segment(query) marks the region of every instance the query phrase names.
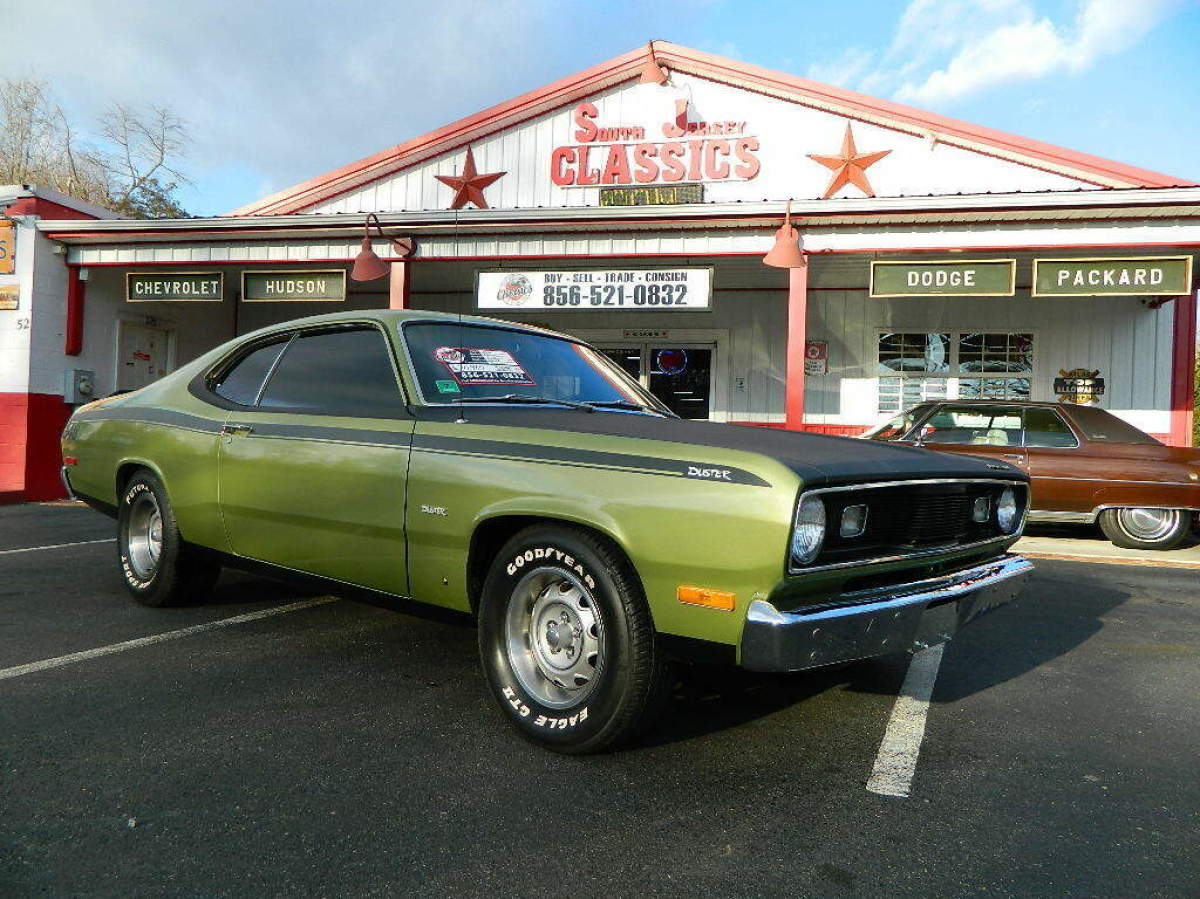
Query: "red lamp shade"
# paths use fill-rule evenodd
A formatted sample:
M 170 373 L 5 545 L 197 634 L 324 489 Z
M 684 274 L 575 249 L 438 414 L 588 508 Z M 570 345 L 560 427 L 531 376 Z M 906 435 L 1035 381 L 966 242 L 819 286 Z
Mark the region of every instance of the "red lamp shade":
M 388 275 L 391 268 L 373 251 L 369 237 L 364 236 L 360 252 L 356 257 L 350 275 L 351 279 L 357 281 L 368 281 L 380 279 Z
M 641 68 L 639 83 L 665 84 L 668 80 L 668 74 L 659 64 L 655 58 L 651 42 L 647 46 L 647 57 Z
M 799 235 L 796 229 L 790 225 L 790 200 L 785 215 L 785 221 L 776 232 L 774 246 L 763 258 L 763 263 L 769 266 L 781 268 L 801 268 L 807 266 L 807 261 L 799 242 Z

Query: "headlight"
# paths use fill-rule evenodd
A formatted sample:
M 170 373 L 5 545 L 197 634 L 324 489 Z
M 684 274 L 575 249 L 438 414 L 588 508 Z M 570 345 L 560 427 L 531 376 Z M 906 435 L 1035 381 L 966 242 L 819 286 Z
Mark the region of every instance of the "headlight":
M 802 499 L 796 513 L 790 548 L 790 563 L 793 568 L 804 566 L 812 562 L 820 551 L 825 537 L 826 520 L 824 503 L 818 496 L 807 496 Z
M 1000 495 L 996 510 L 998 526 L 1003 534 L 1012 534 L 1019 523 L 1019 510 L 1014 491 L 1010 488 L 1005 488 Z

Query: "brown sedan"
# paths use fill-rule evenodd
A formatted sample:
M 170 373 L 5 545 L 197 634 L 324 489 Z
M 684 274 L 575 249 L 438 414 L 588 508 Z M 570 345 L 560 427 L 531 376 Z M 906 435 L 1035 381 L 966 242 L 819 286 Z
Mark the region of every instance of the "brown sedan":
M 1169 447 L 1101 408 L 1050 403 L 980 401 L 955 401 L 919 405 L 862 435 L 868 438 L 996 459 L 1020 467 L 1032 477 L 1031 520 L 1097 523 L 1111 542 L 1125 548 L 1171 549 L 1186 539 L 1194 520 L 1200 522 L 1200 449 Z

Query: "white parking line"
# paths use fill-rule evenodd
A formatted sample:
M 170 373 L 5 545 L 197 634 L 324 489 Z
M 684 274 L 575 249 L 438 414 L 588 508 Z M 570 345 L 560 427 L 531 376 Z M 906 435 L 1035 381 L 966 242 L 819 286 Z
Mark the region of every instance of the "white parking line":
M 115 542 L 115 538 L 105 538 L 103 539 L 80 541 L 57 544 L 30 547 L 4 550 L 0 550 L 0 555 L 20 553 L 84 545 Z
M 903 797 L 909 796 L 925 728 L 928 707 L 942 657 L 945 644 L 939 644 L 916 653 L 911 661 L 875 760 L 872 773 L 867 783 L 867 790 L 884 796 Z
M 132 649 L 164 642 L 208 631 L 334 602 L 338 597 L 326 596 L 296 602 L 153 635 L 8 668 L 0 669 L 0 680 L 12 678 L 88 660 Z

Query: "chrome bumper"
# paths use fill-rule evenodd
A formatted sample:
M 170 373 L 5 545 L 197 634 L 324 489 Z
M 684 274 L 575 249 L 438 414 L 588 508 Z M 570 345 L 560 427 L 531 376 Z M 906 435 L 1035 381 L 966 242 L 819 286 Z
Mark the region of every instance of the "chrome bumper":
M 68 471 L 68 466 L 64 465 L 60 467 L 60 478 L 63 486 L 67 494 L 67 498 L 73 501 L 77 499 L 75 493 L 69 480 Z
M 756 599 L 750 606 L 742 635 L 740 659 L 742 667 L 759 671 L 794 671 L 906 651 L 912 652 L 950 639 L 962 627 L 981 614 L 1016 598 L 1034 565 L 1020 556 L 1008 555 L 991 562 L 938 577 L 845 596 L 837 604 L 783 613 L 768 602 Z

